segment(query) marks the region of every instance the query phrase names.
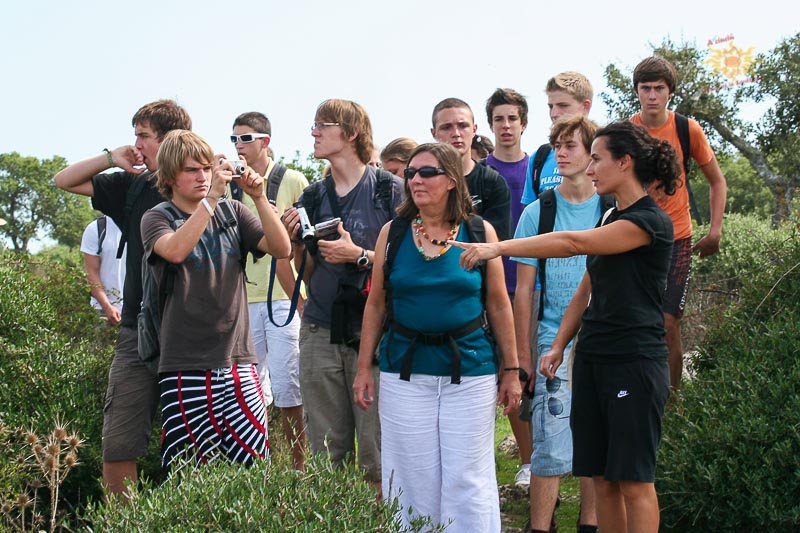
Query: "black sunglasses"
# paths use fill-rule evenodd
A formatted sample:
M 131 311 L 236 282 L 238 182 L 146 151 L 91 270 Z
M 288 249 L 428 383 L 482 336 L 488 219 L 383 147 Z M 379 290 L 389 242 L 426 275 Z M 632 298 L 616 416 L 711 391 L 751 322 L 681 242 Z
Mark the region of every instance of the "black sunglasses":
M 404 170 L 404 176 L 406 180 L 410 180 L 414 178 L 417 173 L 423 178 L 429 178 L 434 177 L 440 175 L 446 174 L 445 170 L 441 168 L 430 166 L 425 166 L 418 169 L 413 167 L 406 167 Z

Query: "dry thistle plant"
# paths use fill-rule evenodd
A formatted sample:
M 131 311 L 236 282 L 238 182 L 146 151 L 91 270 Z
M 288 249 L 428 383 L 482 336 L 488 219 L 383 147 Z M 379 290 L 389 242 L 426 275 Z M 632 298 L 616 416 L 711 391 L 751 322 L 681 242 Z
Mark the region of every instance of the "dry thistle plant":
M 39 471 L 42 475 L 50 493 L 50 532 L 54 533 L 57 525 L 56 517 L 57 513 L 59 489 L 72 468 L 79 465 L 77 452 L 84 442 L 77 435 L 68 433 L 66 424 L 56 419 L 52 433 L 40 438 L 33 429 L 18 429 L 14 432 L 17 441 L 21 446 L 21 452 L 16 455 L 16 462 L 26 467 Z M 42 517 L 36 513 L 37 493 L 43 482 L 37 478 L 28 482 L 26 488 L 13 500 L 0 503 L 0 510 L 6 517 L 10 525 L 26 532 L 26 526 L 34 527 L 43 521 Z M 31 523 L 26 525 L 26 511 L 31 507 Z M 3 430 L 7 429 L 3 425 L 0 429 L 0 435 L 4 435 Z M 8 443 L 10 439 L 3 439 Z

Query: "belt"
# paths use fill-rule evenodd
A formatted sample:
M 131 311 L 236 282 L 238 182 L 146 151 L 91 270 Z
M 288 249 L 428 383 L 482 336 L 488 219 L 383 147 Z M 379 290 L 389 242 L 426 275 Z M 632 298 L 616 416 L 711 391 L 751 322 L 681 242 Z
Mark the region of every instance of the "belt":
M 417 342 L 427 345 L 438 346 L 449 344 L 452 353 L 451 370 L 451 384 L 461 384 L 461 353 L 455 339 L 463 337 L 484 326 L 483 313 L 463 326 L 444 333 L 425 333 L 410 329 L 395 321 L 389 322 L 389 338 L 387 342 L 387 358 L 391 351 L 392 336 L 394 332 L 411 339 L 411 343 L 402 358 L 400 372 L 400 379 L 409 381 Z

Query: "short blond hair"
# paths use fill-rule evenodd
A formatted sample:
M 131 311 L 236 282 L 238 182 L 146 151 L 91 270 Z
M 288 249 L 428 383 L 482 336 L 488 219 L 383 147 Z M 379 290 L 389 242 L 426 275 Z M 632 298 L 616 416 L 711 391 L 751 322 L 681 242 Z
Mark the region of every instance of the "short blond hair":
M 591 102 L 593 99 L 593 89 L 589 80 L 583 75 L 574 71 L 566 71 L 558 74 L 549 79 L 546 85 L 545 92 L 548 93 L 556 91 L 561 91 L 567 93 L 580 103 L 587 100 Z
M 193 159 L 199 163 L 206 165 L 213 164 L 214 158 L 214 151 L 206 141 L 198 135 L 188 130 L 172 130 L 165 135 L 158 150 L 157 157 L 158 169 L 156 173 L 159 192 L 166 198 L 172 199 L 173 195 L 172 187 L 178 174 L 182 171 L 187 158 Z

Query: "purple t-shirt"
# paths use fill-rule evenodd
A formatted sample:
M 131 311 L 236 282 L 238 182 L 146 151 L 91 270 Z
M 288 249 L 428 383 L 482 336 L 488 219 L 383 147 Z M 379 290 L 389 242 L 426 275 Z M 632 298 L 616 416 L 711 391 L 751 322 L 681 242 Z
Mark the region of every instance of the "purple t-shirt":
M 487 165 L 495 168 L 500 175 L 505 179 L 509 187 L 511 195 L 511 210 L 512 224 L 511 233 L 513 234 L 516 230 L 516 226 L 525 207 L 521 202 L 523 192 L 526 178 L 526 172 L 529 160 L 528 153 L 520 160 L 512 163 L 500 161 L 491 153 L 486 159 Z M 507 257 L 503 257 L 503 261 L 507 290 L 510 293 L 514 293 L 516 288 L 516 264 Z

